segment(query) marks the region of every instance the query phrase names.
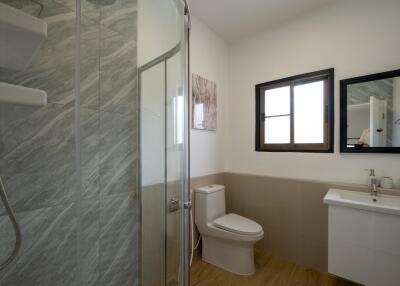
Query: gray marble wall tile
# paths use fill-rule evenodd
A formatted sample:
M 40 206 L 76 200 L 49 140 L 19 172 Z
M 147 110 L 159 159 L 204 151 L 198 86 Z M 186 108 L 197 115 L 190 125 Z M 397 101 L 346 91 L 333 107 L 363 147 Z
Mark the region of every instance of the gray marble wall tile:
M 0 81 L 41 89 L 47 91 L 49 104 L 42 108 L 0 104 L 0 171 L 12 205 L 22 228 L 23 244 L 18 260 L 0 275 L 0 285 L 14 286 L 81 285 L 138 285 L 138 222 L 136 193 L 138 172 L 137 159 L 137 69 L 136 56 L 137 0 L 118 0 L 105 6 L 94 0 L 82 0 L 80 77 L 81 153 L 82 189 L 78 189 L 78 175 L 76 171 L 76 158 L 74 91 L 76 25 L 75 0 L 40 0 L 46 6 L 40 17 L 48 23 L 48 36 L 32 63 L 25 71 L 12 71 L 0 69 Z M 6 254 L 13 237 L 13 230 L 2 226 L 8 222 L 4 218 L 4 208 L 0 205 L 0 227 L 7 230 L 0 233 L 0 256 Z M 0 0 L 35 16 L 38 12 L 39 6 L 27 0 Z
M 105 5 L 101 6 L 101 18 L 100 22 L 103 26 L 108 28 L 124 36 L 129 39 L 133 39 L 136 40 L 137 36 L 137 0 L 117 0 L 111 5 Z
M 95 21 L 82 17 L 81 22 L 81 30 L 80 63 L 80 96 L 81 100 L 80 102 L 81 106 L 95 109 L 99 109 L 99 75 L 100 71 L 99 68 L 100 46 L 100 25 Z
M 130 40 L 123 36 L 102 27 L 101 32 L 102 39 L 101 43 L 100 70 L 100 109 L 106 111 L 120 113 L 131 113 L 137 110 L 137 75 L 136 52 L 136 41 L 132 39 Z
M 83 18 L 89 19 L 98 22 L 100 21 L 100 8 L 102 7 L 95 2 L 97 1 L 81 0 L 81 11 Z M 55 0 L 55 2 L 59 3 L 69 8 L 74 11 L 76 11 L 76 0 Z
M 0 69 L 0 80 L 9 83 L 43 90 L 47 92 L 48 98 L 48 102 L 53 102 L 63 104 L 69 103 L 73 101 L 73 74 L 71 71 L 72 63 L 63 64 L 61 62 L 58 66 L 46 67 L 39 67 L 37 71 L 29 70 L 21 72 L 9 73 L 8 71 L 8 77 L 4 76 L 5 71 Z
M 137 199 L 135 195 L 130 193 L 114 195 L 105 197 L 101 199 L 101 208 L 100 223 L 101 227 L 100 246 L 100 261 L 101 285 L 134 285 L 130 282 L 137 278 L 137 268 L 139 252 L 138 251 L 138 231 L 139 231 Z
M 98 286 L 134 286 L 141 285 L 140 283 L 139 285 L 138 272 L 138 266 L 137 264 L 132 267 L 118 268 L 112 268 L 109 272 L 102 276 L 102 278 L 99 282 Z
M 14 150 L 1 157 L 0 158 L 0 174 L 3 180 L 8 178 L 17 172 L 18 172 L 17 162 L 16 160 L 17 156 L 16 154 L 16 150 Z
M 7 168 L 6 172 L 3 164 L 4 183 L 12 205 L 17 211 L 31 210 L 63 203 L 71 202 L 75 199 L 76 189 L 75 151 L 74 122 L 74 111 L 73 107 L 55 105 L 49 104 L 47 107 L 39 109 L 29 114 L 25 121 L 14 127 L 14 130 L 8 130 L 5 136 L 13 136 L 18 144 L 12 153 L 12 163 Z M 8 156 L 2 159 L 7 161 Z
M 6 150 L 13 149 L 18 149 L 17 156 L 19 161 L 28 160 L 30 155 L 35 155 L 32 149 L 37 145 L 42 147 L 54 145 L 57 142 L 65 142 L 59 146 L 64 146 L 66 142 L 70 141 L 73 137 L 73 131 L 74 113 L 73 108 L 50 104 L 45 107 L 33 110 L 29 113 L 24 115 L 22 120 L 4 119 L 3 122 L 6 126 L 9 122 L 10 128 L 6 128 L 2 136 L 4 138 L 13 138 L 13 144 L 5 147 Z M 20 114 L 16 112 L 15 116 L 19 116 Z
M 136 181 L 138 171 L 137 166 L 137 120 L 135 115 L 123 115 L 106 112 L 100 112 L 100 130 L 101 134 L 100 159 L 100 186 L 101 194 L 104 195 L 127 192 L 133 192 L 136 190 L 137 180 Z
M 38 107 L 24 106 L 20 105 L 8 104 L 0 104 L 0 157 L 7 155 L 11 151 L 15 150 L 18 144 L 16 134 L 14 134 L 14 130 L 23 122 L 34 112 L 39 109 Z
M 38 55 L 34 58 L 33 67 L 28 68 L 34 70 L 38 67 L 44 67 L 55 66 L 61 63 L 72 63 L 75 57 L 76 23 L 76 13 L 62 5 L 56 3 L 52 3 L 56 8 L 53 13 L 49 13 L 49 5 L 45 5 L 45 8 L 41 17 L 47 24 L 47 37 L 45 41 L 42 45 Z
M 82 62 L 80 66 L 80 90 L 81 106 L 98 110 L 99 108 L 99 83 L 100 75 L 98 63 L 99 59 L 89 59 Z M 92 52 L 96 52 L 95 50 Z
M 77 273 L 77 227 L 76 210 L 74 204 L 69 204 L 26 212 L 20 213 L 18 217 L 21 226 L 23 238 L 20 256 L 18 260 L 17 269 L 18 285 L 76 285 Z
M 81 285 L 91 286 L 92 285 L 98 285 L 99 280 L 100 248 L 100 202 L 97 198 L 89 200 L 85 200 L 77 204 L 80 212 L 80 224 L 79 247 L 78 245 L 79 253 L 79 258 L 81 261 Z
M 100 185 L 100 122 L 99 111 L 83 108 L 80 109 L 81 115 L 81 160 L 83 192 L 82 197 L 85 198 L 90 198 L 99 195 Z
M 6 260 L 12 252 L 14 248 L 15 238 L 14 231 L 12 225 L 8 216 L 0 216 L 0 230 L 1 228 L 0 237 L 0 261 L 2 262 Z M 15 273 L 15 269 L 16 261 L 14 261 L 9 267 L 3 270 L 0 270 L 0 285 L 6 285 L 6 281 L 10 281 L 10 280 Z
M 47 104 L 46 107 L 43 107 L 30 114 L 25 120 L 11 131 L 19 144 L 18 148 L 21 153 L 22 150 L 29 149 L 34 145 L 50 145 L 56 141 L 61 141 L 64 143 L 69 140 L 74 138 L 74 125 L 75 115 L 73 106 L 69 106 L 54 104 Z
M 31 15 L 36 17 L 39 15 L 40 7 L 39 5 L 31 1 L 27 0 L 1 0 L 0 2 L 11 6 L 17 9 L 19 9 Z M 57 12 L 61 10 L 59 9 L 66 9 L 63 7 L 60 8 L 56 1 L 50 0 L 41 0 L 41 3 L 45 4 L 45 8 L 42 12 L 41 17 L 52 14 L 51 11 L 55 11 Z
M 67 104 L 74 100 L 73 87 L 75 52 L 75 31 L 76 17 L 75 13 L 66 7 L 52 1 L 46 1 L 45 6 L 41 17 L 47 24 L 47 37 L 34 59 L 27 69 L 23 71 L 12 72 L 2 69 L 0 71 L 0 80 L 11 83 L 45 90 L 48 94 L 48 101 L 58 103 Z M 26 5 L 23 0 L 24 6 L 31 6 L 32 3 Z M 34 4 L 37 8 L 39 6 Z
M 0 271 L 0 286 L 18 286 L 18 281 L 16 273 L 16 262 L 13 262 L 13 264 L 5 269 Z
M 81 99 L 80 104 L 85 107 L 98 108 L 99 102 L 98 94 L 99 70 L 99 37 L 99 25 L 95 22 L 82 17 L 81 22 L 81 40 L 79 64 L 80 70 L 80 75 Z M 55 95 L 51 95 L 49 99 L 52 102 L 63 104 L 68 104 L 74 100 L 74 83 L 73 78 L 75 70 L 75 57 L 67 57 L 61 60 L 56 71 L 58 80 L 62 80 L 64 88 L 60 91 L 57 91 Z
M 76 201 L 76 191 L 75 187 L 70 187 L 56 184 L 60 183 L 61 179 L 54 183 L 47 186 L 45 182 L 35 183 L 35 177 L 40 176 L 40 174 L 33 173 L 29 174 L 17 173 L 9 179 L 4 181 L 4 184 L 11 204 L 14 210 L 18 212 L 29 210 L 33 210 L 45 207 Z M 76 178 L 74 173 L 73 175 L 67 175 L 68 178 L 65 178 L 66 185 L 75 185 Z M 1 208 L 3 215 L 5 210 Z

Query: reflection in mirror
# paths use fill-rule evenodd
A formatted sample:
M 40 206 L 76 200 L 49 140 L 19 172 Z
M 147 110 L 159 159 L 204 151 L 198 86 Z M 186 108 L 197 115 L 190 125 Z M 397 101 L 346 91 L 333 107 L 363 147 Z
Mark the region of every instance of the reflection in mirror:
M 399 77 L 383 78 L 383 79 L 347 84 L 347 148 L 361 149 L 372 147 L 400 147 L 400 76 Z

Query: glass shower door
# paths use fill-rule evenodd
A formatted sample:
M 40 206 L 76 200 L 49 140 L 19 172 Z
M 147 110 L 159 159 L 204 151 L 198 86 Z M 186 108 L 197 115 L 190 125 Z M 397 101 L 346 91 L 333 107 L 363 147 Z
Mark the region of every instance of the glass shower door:
M 183 278 L 184 263 L 182 258 L 183 248 L 182 236 L 185 231 L 183 205 L 186 180 L 186 137 L 185 132 L 186 126 L 186 101 L 184 89 L 185 72 L 184 33 L 184 16 L 182 3 L 175 1 L 173 14 L 175 18 L 175 36 L 178 37 L 171 47 L 139 68 L 140 112 L 140 128 L 141 194 L 141 210 L 142 222 L 141 245 L 141 270 L 143 286 L 164 285 L 184 285 Z M 169 44 L 173 43 L 169 38 Z
M 167 285 L 178 285 L 179 278 L 181 246 L 181 231 L 184 227 L 180 218 L 185 214 L 181 207 L 181 202 L 185 200 L 183 196 L 185 185 L 185 160 L 185 136 L 184 132 L 185 116 L 185 101 L 182 82 L 181 63 L 182 57 L 179 51 L 166 61 L 166 97 L 166 116 L 167 122 L 166 126 L 167 130 L 166 137 L 166 195 L 167 201 L 166 224 L 166 273 Z
M 166 222 L 165 209 L 166 202 L 165 191 L 165 79 L 165 63 L 162 62 L 140 73 L 141 116 L 140 120 L 141 134 L 141 205 L 142 227 L 141 237 L 142 255 L 142 280 L 143 286 L 152 285 L 164 285 L 165 275 L 165 260 L 166 256 L 165 249 L 165 226 Z
M 143 285 L 179 285 L 181 249 L 182 214 L 183 216 L 182 205 L 185 179 L 185 101 L 182 84 L 181 53 L 177 50 L 153 66 L 140 72 L 141 108 L 141 168 L 142 172 L 141 181 L 142 223 L 142 277 Z

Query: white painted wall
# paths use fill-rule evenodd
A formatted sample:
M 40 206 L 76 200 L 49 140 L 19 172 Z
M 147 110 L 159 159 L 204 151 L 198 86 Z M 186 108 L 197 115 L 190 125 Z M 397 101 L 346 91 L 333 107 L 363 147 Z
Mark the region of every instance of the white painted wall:
M 191 72 L 199 75 L 216 83 L 217 87 L 217 104 L 218 108 L 217 121 L 217 130 L 213 131 L 199 130 L 191 129 L 191 176 L 195 177 L 222 172 L 224 171 L 224 152 L 225 146 L 223 145 L 227 132 L 227 125 L 226 118 L 228 115 L 225 106 L 228 96 L 228 48 L 226 42 L 223 40 L 211 30 L 195 18 L 193 18 L 191 36 L 191 55 L 190 59 L 191 63 Z
M 163 183 L 165 180 L 165 144 L 164 146 L 166 132 L 165 127 L 165 64 L 162 63 L 142 73 L 141 92 L 141 140 L 141 182 L 143 186 L 148 186 Z
M 181 19 L 176 8 L 175 0 L 138 0 L 138 65 L 139 67 L 158 57 L 171 49 L 180 41 L 181 35 Z
M 167 61 L 167 75 L 165 79 L 165 64 L 161 63 L 143 72 L 141 80 L 141 131 L 142 185 L 146 186 L 163 183 L 165 179 L 165 154 L 164 137 L 167 136 L 167 181 L 179 180 L 182 170 L 182 151 L 175 146 L 174 135 L 177 127 L 174 123 L 173 100 L 182 88 L 182 53 L 178 53 Z M 138 64 L 141 66 L 157 58 L 167 52 L 180 43 L 183 32 L 183 17 L 182 6 L 178 5 L 180 0 L 139 0 L 138 5 Z M 167 131 L 165 127 L 165 104 L 167 104 Z M 167 87 L 167 102 L 165 102 L 165 82 Z
M 218 127 L 216 132 L 191 129 L 191 175 L 195 177 L 224 171 L 224 163 L 223 159 L 224 149 L 223 145 L 224 139 L 224 132 L 227 132 L 224 116 L 226 117 L 228 113 L 224 111 L 224 103 L 228 88 L 228 48 L 226 42 L 195 18 L 193 18 L 191 38 L 191 71 L 217 83 L 218 119 Z M 178 11 L 174 7 L 174 0 L 138 0 L 138 65 L 140 66 L 156 58 L 174 47 L 179 41 L 181 35 L 180 30 L 176 28 L 182 25 L 175 22 L 182 20 L 177 16 Z M 153 173 L 154 178 L 149 178 L 148 183 L 156 181 L 157 174 Z M 161 82 L 154 82 L 156 86 Z M 154 95 L 158 94 L 153 92 Z M 151 172 L 145 171 L 150 174 Z
M 229 103 L 223 106 L 228 109 L 227 125 L 229 132 L 226 138 L 226 146 L 230 146 L 225 153 L 225 171 L 227 171 L 320 180 L 356 183 L 366 183 L 366 168 L 375 168 L 377 175 L 392 176 L 400 188 L 400 155 L 378 154 L 369 155 L 359 154 L 340 154 L 339 147 L 339 80 L 356 76 L 400 68 L 400 39 L 399 35 L 400 19 L 400 1 L 354 1 L 339 1 L 253 39 L 230 46 L 230 56 Z M 280 78 L 335 67 L 335 105 L 336 115 L 335 126 L 335 154 L 279 153 L 269 153 L 255 152 L 254 136 L 255 132 L 255 84 Z M 197 152 L 204 146 L 200 143 L 192 143 L 192 152 Z M 201 43 L 197 51 L 201 55 L 210 48 Z M 194 66 L 200 66 L 205 70 L 208 62 L 200 63 L 193 58 Z M 199 156 L 192 156 L 192 161 L 196 162 Z

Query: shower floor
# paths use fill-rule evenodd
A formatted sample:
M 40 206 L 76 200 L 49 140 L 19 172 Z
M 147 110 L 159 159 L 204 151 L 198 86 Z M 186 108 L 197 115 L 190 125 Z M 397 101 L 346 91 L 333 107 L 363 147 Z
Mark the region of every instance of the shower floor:
M 354 286 L 359 285 L 350 282 L 338 279 L 328 274 L 317 271 L 262 252 L 256 250 L 255 257 L 257 271 L 255 275 L 249 276 L 240 276 L 230 273 L 203 261 L 197 257 L 194 258 L 191 270 L 191 286 L 240 286 L 244 285 L 249 286 Z

